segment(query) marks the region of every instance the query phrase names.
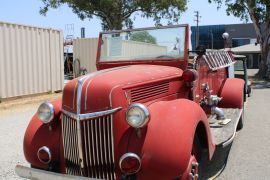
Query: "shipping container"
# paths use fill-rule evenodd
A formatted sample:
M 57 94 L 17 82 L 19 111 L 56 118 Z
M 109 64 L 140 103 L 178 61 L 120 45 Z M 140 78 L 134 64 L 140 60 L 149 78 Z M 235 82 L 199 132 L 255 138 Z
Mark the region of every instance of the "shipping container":
M 74 39 L 73 42 L 73 58 L 74 60 L 78 59 L 80 63 L 80 67 L 81 69 L 85 68 L 86 69 L 88 73 L 96 71 L 96 58 L 98 42 L 98 38 L 82 38 L 78 39 Z
M 1 99 L 19 96 L 29 95 L 62 90 L 64 85 L 64 81 L 63 38 L 63 34 L 61 30 L 57 30 L 10 23 L 4 22 L 0 22 L 0 97 Z

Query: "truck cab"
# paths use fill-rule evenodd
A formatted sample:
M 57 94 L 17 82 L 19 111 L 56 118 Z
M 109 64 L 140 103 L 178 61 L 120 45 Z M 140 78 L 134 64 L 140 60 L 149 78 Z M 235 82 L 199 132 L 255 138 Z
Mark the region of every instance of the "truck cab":
M 64 88 L 62 99 L 41 104 L 37 112 L 30 121 L 24 137 L 24 152 L 26 160 L 31 164 L 32 168 L 17 166 L 16 171 L 22 177 L 30 173 L 35 178 L 46 175 L 59 176 L 61 173 L 63 177 L 104 179 L 197 179 L 203 168 L 199 166 L 202 156 L 207 156 L 210 161 L 217 146 L 226 146 L 231 143 L 235 135 L 236 129 L 242 129 L 244 80 L 229 77 L 229 67 L 234 64 L 233 56 L 227 51 L 206 52 L 202 50 L 198 50 L 192 67 L 188 67 L 189 51 L 189 25 L 177 25 L 148 28 L 106 32 L 100 33 L 98 47 L 96 63 L 98 71 L 71 80 Z

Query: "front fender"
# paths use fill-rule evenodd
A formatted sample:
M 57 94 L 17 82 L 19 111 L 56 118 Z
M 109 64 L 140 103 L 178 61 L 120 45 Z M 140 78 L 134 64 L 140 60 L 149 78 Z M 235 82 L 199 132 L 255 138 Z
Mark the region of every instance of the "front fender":
M 56 100 L 50 103 L 54 104 L 53 105 L 55 109 L 55 117 L 52 122 L 48 124 L 44 124 L 38 119 L 37 114 L 34 115 L 29 123 L 25 133 L 23 146 L 24 152 L 25 157 L 28 162 L 35 167 L 43 169 L 48 169 L 48 165 L 46 164 L 41 163 L 38 159 L 37 154 L 39 148 L 43 146 L 47 146 L 51 151 L 52 155 L 52 161 L 59 161 L 59 155 L 60 135 L 59 120 L 61 112 L 61 100 Z
M 208 141 L 209 156 L 212 157 L 215 147 L 212 141 L 206 115 L 199 105 L 192 101 L 185 99 L 179 99 L 171 101 L 163 101 L 152 104 L 149 107 L 151 118 L 147 128 L 147 135 L 146 135 L 142 151 L 142 168 L 138 175 L 138 179 L 173 179 L 185 172 L 189 162 L 196 128 L 199 122 L 203 122 L 206 130 Z
M 219 96 L 223 98 L 222 99 L 219 104 L 219 107 L 226 108 L 239 108 L 239 109 L 243 108 L 244 96 L 244 84 L 245 84 L 244 80 L 236 78 L 227 78 L 222 88 Z

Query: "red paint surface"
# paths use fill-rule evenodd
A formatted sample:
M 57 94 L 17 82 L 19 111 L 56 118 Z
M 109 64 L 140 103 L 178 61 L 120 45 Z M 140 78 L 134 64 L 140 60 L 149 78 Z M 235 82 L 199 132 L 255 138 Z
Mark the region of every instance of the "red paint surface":
M 220 103 L 220 107 L 242 108 L 243 88 L 243 81 L 238 79 L 227 79 L 227 68 L 211 71 L 202 60 L 197 63 L 198 79 L 194 84 L 193 90 L 188 87 L 181 77 L 187 65 L 188 52 L 186 48 L 185 59 L 169 59 L 160 61 L 104 62 L 99 62 L 100 52 L 100 38 L 97 56 L 97 64 L 98 70 L 127 65 L 129 66 L 123 67 L 99 74 L 92 78 L 86 79 L 82 86 L 81 101 L 80 107 L 82 113 L 96 112 L 119 107 L 123 108 L 113 115 L 114 153 L 117 179 L 120 179 L 121 172 L 118 166 L 119 159 L 124 153 L 131 152 L 138 154 L 142 159 L 142 168 L 138 174 L 138 179 L 172 179 L 178 177 L 186 178 L 189 171 L 192 159 L 191 152 L 195 130 L 199 122 L 202 123 L 207 135 L 207 140 L 210 159 L 214 152 L 215 146 L 212 142 L 209 126 L 207 119 L 207 114 L 198 104 L 205 95 L 201 87 L 202 83 L 207 83 L 214 94 L 224 97 Z M 69 82 L 65 87 L 63 91 L 63 101 L 59 101 L 53 102 L 56 112 L 54 121 L 48 125 L 43 125 L 36 115 L 33 117 L 26 131 L 24 141 L 24 151 L 26 159 L 33 165 L 38 168 L 47 169 L 47 165 L 42 164 L 37 158 L 36 154 L 38 149 L 43 146 L 47 146 L 53 151 L 53 160 L 59 161 L 61 172 L 64 172 L 64 162 L 62 141 L 60 123 L 61 108 L 71 112 L 77 112 L 77 94 L 78 78 Z M 125 119 L 125 114 L 128 107 L 131 103 L 136 103 L 132 99 L 132 90 L 146 87 L 160 85 L 168 82 L 168 89 L 165 93 L 147 97 L 137 102 L 142 103 L 149 108 L 151 115 L 150 121 L 147 127 L 143 128 L 139 132 L 133 128 L 130 128 Z M 188 100 L 191 90 L 195 101 Z M 51 125 L 53 130 L 49 132 L 49 125 Z M 186 38 L 186 47 L 188 47 L 188 38 Z
M 26 160 L 34 166 L 39 168 L 46 169 L 48 168 L 48 165 L 41 163 L 38 159 L 37 155 L 38 149 L 42 147 L 42 146 L 46 146 L 51 150 L 52 154 L 52 161 L 59 161 L 60 157 L 60 154 L 64 153 L 60 151 L 60 146 L 62 146 L 61 142 L 60 144 L 61 139 L 60 128 L 60 117 L 61 113 L 60 113 L 62 101 L 61 100 L 57 100 L 52 102 L 53 105 L 55 109 L 55 117 L 52 122 L 48 124 L 44 124 L 38 119 L 37 115 L 34 115 L 27 128 L 25 133 L 23 146 L 24 150 L 24 153 Z M 52 129 L 50 132 L 49 127 L 50 125 Z
M 227 108 L 239 108 L 239 109 L 243 108 L 243 102 L 244 94 L 243 96 L 244 90 L 244 80 L 236 78 L 228 78 L 224 84 L 224 85 L 221 91 L 220 96 L 223 98 L 219 104 L 220 107 Z
M 193 139 L 197 125 L 201 121 L 205 125 L 208 137 L 209 155 L 211 157 L 214 151 L 214 145 L 210 142 L 212 142 L 208 125 L 207 117 L 201 108 L 195 103 L 186 99 L 178 99 L 180 100 L 166 101 L 160 101 L 149 106 L 151 117 L 150 123 L 148 124 L 147 133 L 142 150 L 142 168 L 138 175 L 140 179 L 172 179 L 184 173 L 187 168 L 191 153 Z
M 210 70 L 203 58 L 199 58 L 201 59 L 197 60 L 197 64 L 198 80 L 196 81 L 194 91 L 193 90 L 194 101 L 198 103 L 202 100 L 205 95 L 205 94 L 202 88 L 202 84 L 207 84 L 209 85 L 209 89 L 212 90 L 212 94 L 214 95 L 218 95 L 222 87 L 222 86 L 226 79 L 228 75 L 227 70 L 227 68 L 219 69 L 215 71 Z
M 114 92 L 115 88 L 119 87 L 123 88 L 140 86 L 146 84 L 150 84 L 154 82 L 159 82 L 163 80 L 178 79 L 181 77 L 183 71 L 181 69 L 172 67 L 165 66 L 145 65 L 135 65 L 131 66 L 128 66 L 118 69 L 100 74 L 92 78 L 87 79 L 83 84 L 82 90 L 81 103 L 81 113 L 86 113 L 106 110 L 111 108 L 110 101 L 110 94 Z M 78 79 L 73 80 L 64 88 L 63 97 L 63 107 L 64 109 L 72 112 L 76 112 L 77 92 L 76 88 L 79 77 Z M 125 95 L 122 93 L 120 97 L 118 96 L 114 96 L 112 97 L 120 98 Z M 124 99 L 121 103 L 127 102 Z

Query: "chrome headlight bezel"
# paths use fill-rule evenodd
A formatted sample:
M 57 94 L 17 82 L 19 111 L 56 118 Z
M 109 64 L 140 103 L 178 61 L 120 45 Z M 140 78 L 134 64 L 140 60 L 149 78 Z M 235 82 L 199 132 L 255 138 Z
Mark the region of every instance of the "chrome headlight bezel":
M 135 103 L 131 105 L 130 105 L 126 112 L 126 120 L 128 124 L 132 127 L 137 128 L 141 128 L 147 125 L 150 119 L 150 113 L 148 109 L 145 105 L 139 103 Z M 135 122 L 131 120 L 130 117 L 131 115 L 129 114 L 133 112 L 131 111 L 135 111 L 135 112 L 140 114 L 142 116 L 139 123 L 135 124 L 136 123 L 132 123 Z
M 55 109 L 54 111 L 54 106 L 49 102 L 43 102 L 39 107 L 37 111 L 37 115 L 40 120 L 45 124 L 49 123 L 54 119 Z

